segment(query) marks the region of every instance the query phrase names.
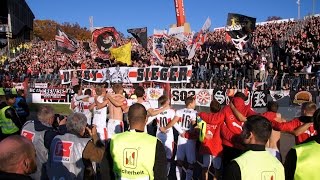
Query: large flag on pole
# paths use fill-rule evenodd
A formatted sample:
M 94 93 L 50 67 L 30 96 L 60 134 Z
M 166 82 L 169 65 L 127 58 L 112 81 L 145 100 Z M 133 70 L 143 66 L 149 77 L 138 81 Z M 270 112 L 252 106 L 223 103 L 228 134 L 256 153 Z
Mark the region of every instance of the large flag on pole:
M 167 35 L 167 31 L 165 30 L 156 30 L 155 28 L 153 38 L 153 48 L 152 52 L 155 57 L 161 62 L 165 61 L 164 60 L 164 56 L 166 52 L 165 51 L 166 40 L 168 36 Z
M 78 48 L 77 41 L 73 38 L 69 37 L 65 32 L 60 29 L 61 28 L 57 26 L 56 30 L 56 34 L 55 38 L 56 42 L 56 50 L 60 51 L 64 53 L 74 53 L 77 49 Z
M 205 22 L 199 33 L 197 33 L 197 35 L 190 45 L 187 48 L 187 49 L 189 53 L 188 59 L 192 59 L 194 57 L 196 49 L 205 42 L 206 38 L 206 34 L 209 30 L 211 26 L 211 19 L 208 17 Z
M 132 46 L 131 42 L 129 43 L 128 43 L 124 45 L 117 48 L 111 48 L 109 49 L 112 57 L 113 57 L 117 60 L 115 61 L 121 62 L 125 64 L 130 65 L 132 64 L 131 59 L 131 46 Z
M 133 37 L 137 39 L 137 41 L 141 44 L 144 49 L 147 49 L 147 27 L 143 27 L 145 28 L 138 28 L 128 29 L 127 32 L 132 34 Z

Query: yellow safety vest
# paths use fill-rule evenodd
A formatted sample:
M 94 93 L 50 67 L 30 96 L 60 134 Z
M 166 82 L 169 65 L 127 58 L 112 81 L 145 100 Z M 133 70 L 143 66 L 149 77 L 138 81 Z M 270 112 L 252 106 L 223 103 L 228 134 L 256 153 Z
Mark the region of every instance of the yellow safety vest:
M 202 142 L 204 141 L 206 135 L 206 131 L 207 123 L 206 122 L 202 120 L 202 121 L 197 123 L 197 126 L 200 128 L 199 141 Z
M 3 134 L 7 134 L 7 135 L 15 133 L 19 131 L 19 129 L 13 122 L 13 121 L 5 116 L 5 111 L 9 108 L 11 107 L 9 106 L 7 106 L 3 108 L 0 111 L 0 124 L 1 130 Z
M 252 151 L 250 150 L 243 154 L 239 157 L 233 160 L 235 160 L 236 161 L 240 168 L 241 174 L 241 179 L 244 180 L 262 180 L 266 179 L 281 180 L 285 180 L 285 175 L 284 168 L 280 161 L 278 160 L 268 152 L 266 151 Z
M 116 179 L 120 180 L 131 180 L 135 179 L 144 180 L 154 180 L 154 174 L 153 169 L 155 161 L 156 146 L 157 142 L 157 138 L 152 136 L 145 133 L 134 132 L 125 132 L 118 134 L 114 135 L 111 139 L 110 145 L 111 155 L 113 159 L 114 164 L 113 165 L 113 172 L 115 173 Z
M 296 168 L 295 172 L 294 177 L 295 180 L 316 180 L 320 179 L 320 175 L 318 171 L 316 170 L 320 170 L 320 163 L 319 161 L 320 157 L 320 153 L 319 148 L 320 150 L 320 144 L 319 144 L 315 141 L 309 141 L 311 142 L 301 144 L 294 147 L 296 151 L 297 159 Z

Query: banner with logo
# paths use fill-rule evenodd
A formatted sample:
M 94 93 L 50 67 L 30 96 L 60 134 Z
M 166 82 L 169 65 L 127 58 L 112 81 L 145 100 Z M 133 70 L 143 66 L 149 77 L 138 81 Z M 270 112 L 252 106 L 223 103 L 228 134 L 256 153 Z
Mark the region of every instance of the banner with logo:
M 212 95 L 213 90 L 211 89 L 173 89 L 175 88 L 171 89 L 171 103 L 177 105 L 185 105 L 185 101 L 187 97 L 192 96 L 194 96 L 196 99 L 196 105 L 199 106 L 204 106 L 209 107 L 213 96 Z
M 65 100 L 66 94 L 67 92 L 65 88 L 45 88 L 40 90 L 41 98 L 41 99 L 46 100 Z
M 152 54 L 161 62 L 165 61 L 164 60 L 164 55 L 166 54 L 165 50 L 166 40 L 168 38 L 167 35 L 167 31 L 165 30 L 158 30 L 154 29 L 153 40 L 153 47 Z
M 242 50 L 243 50 L 247 42 L 249 42 L 251 39 L 251 34 L 255 29 L 256 18 L 251 17 L 239 14 L 229 13 L 228 15 L 227 22 L 227 26 L 225 29 L 229 36 L 230 36 L 233 43 L 237 49 Z
M 117 45 L 119 39 L 119 35 L 115 28 L 113 27 L 102 27 L 104 28 L 96 29 L 92 32 L 92 38 L 93 42 L 97 45 L 97 47 L 99 50 L 100 54 L 99 56 L 104 59 L 110 57 L 110 48 L 114 48 L 118 46 Z
M 236 92 L 244 90 L 239 90 L 229 89 L 225 90 L 203 89 L 171 89 L 171 96 L 172 94 L 171 103 L 173 104 L 180 105 L 184 105 L 185 103 L 185 99 L 190 96 L 195 96 L 196 98 L 196 105 L 199 106 L 203 106 L 210 107 L 210 103 L 214 97 L 221 105 L 228 105 L 230 102 L 233 96 L 232 92 Z M 248 98 L 245 102 L 246 105 L 252 104 L 250 105 L 254 108 L 262 108 L 266 107 L 267 101 L 267 92 L 263 91 L 247 91 L 246 94 Z
M 64 53 L 74 53 L 77 49 L 78 48 L 77 41 L 73 38 L 69 37 L 66 33 L 62 31 L 60 27 L 57 26 L 56 30 L 56 34 L 55 38 L 56 42 L 56 50 L 60 51 Z
M 83 69 L 73 70 L 60 70 L 61 84 L 67 84 L 71 83 L 71 78 L 80 78 L 85 81 L 95 83 L 122 83 L 127 84 L 145 82 L 159 82 L 180 83 L 184 82 L 189 83 L 192 75 L 192 66 L 190 65 L 188 66 L 174 66 L 170 67 L 152 66 L 144 68 L 132 67 L 114 67 L 102 69 L 89 69 L 81 70 Z
M 141 44 L 144 49 L 147 49 L 147 27 L 143 27 L 145 28 L 139 28 L 127 29 L 127 32 L 131 34 L 139 43 L 140 44 Z

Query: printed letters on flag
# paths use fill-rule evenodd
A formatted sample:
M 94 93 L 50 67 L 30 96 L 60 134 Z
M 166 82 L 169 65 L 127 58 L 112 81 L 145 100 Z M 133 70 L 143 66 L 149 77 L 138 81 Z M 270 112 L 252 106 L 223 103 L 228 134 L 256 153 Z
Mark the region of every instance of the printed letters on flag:
M 255 29 L 256 18 L 251 17 L 239 14 L 229 13 L 228 15 L 226 31 L 231 38 L 232 41 L 236 48 L 240 50 L 243 50 L 245 46 L 251 39 L 251 34 Z
M 128 29 L 127 32 L 132 34 L 133 37 L 137 39 L 137 41 L 141 44 L 143 48 L 147 49 L 147 27 L 143 27 L 145 28 L 138 28 Z
M 77 41 L 74 39 L 70 37 L 64 32 L 59 28 L 61 27 L 57 27 L 56 30 L 56 34 L 55 38 L 56 42 L 56 50 L 60 51 L 64 53 L 74 53 L 77 49 L 78 48 Z
M 165 61 L 164 60 L 164 56 L 166 52 L 165 51 L 165 47 L 167 35 L 167 31 L 165 30 L 154 30 L 153 41 L 153 48 L 152 52 L 155 57 L 161 62 Z
M 132 46 L 131 42 L 129 43 L 128 43 L 118 48 L 111 48 L 110 50 L 112 58 L 113 57 L 119 62 L 121 62 L 125 64 L 130 65 L 132 64 L 131 59 L 131 46 Z

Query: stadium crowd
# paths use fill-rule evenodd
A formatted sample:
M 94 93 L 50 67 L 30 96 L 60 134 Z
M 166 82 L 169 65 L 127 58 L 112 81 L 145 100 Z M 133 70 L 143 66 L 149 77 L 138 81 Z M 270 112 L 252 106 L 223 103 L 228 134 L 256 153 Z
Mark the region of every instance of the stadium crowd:
M 222 29 L 217 29 L 208 33 L 206 42 L 197 51 L 195 57 L 187 60 L 188 52 L 185 45 L 177 39 L 173 38 L 168 39 L 165 46 L 166 50 L 165 61 L 162 63 L 154 59 L 150 52 L 152 48 L 152 37 L 148 38 L 148 51 L 141 47 L 134 38 L 123 39 L 118 43 L 121 45 L 129 41 L 133 42 L 132 55 L 133 66 L 142 67 L 153 65 L 171 66 L 176 65 L 193 65 L 193 72 L 192 83 L 188 84 L 187 87 L 206 88 L 225 87 L 236 88 L 243 79 L 245 83 L 262 82 L 266 82 L 267 88 L 276 89 L 286 89 L 291 88 L 295 90 L 303 89 L 312 90 L 316 89 L 319 84 L 318 64 L 320 56 L 319 29 L 320 17 L 310 17 L 300 21 L 271 22 L 257 26 L 253 34 L 252 47 L 244 54 L 239 52 L 232 43 L 227 41 L 226 32 Z M 5 82 L 12 81 L 21 81 L 26 77 L 32 77 L 38 81 L 42 81 L 51 82 L 57 85 L 59 84 L 59 69 L 94 68 L 115 67 L 113 66 L 122 65 L 113 60 L 103 60 L 99 58 L 98 51 L 94 44 L 90 43 L 91 50 L 86 50 L 80 42 L 80 46 L 74 54 L 65 54 L 55 50 L 55 41 L 34 41 L 31 48 L 27 50 L 21 49 L 14 54 L 19 54 L 11 62 L 5 61 L 0 70 L 0 78 L 4 80 L 1 86 L 9 86 Z M 284 73 L 287 74 L 282 84 L 280 81 Z

